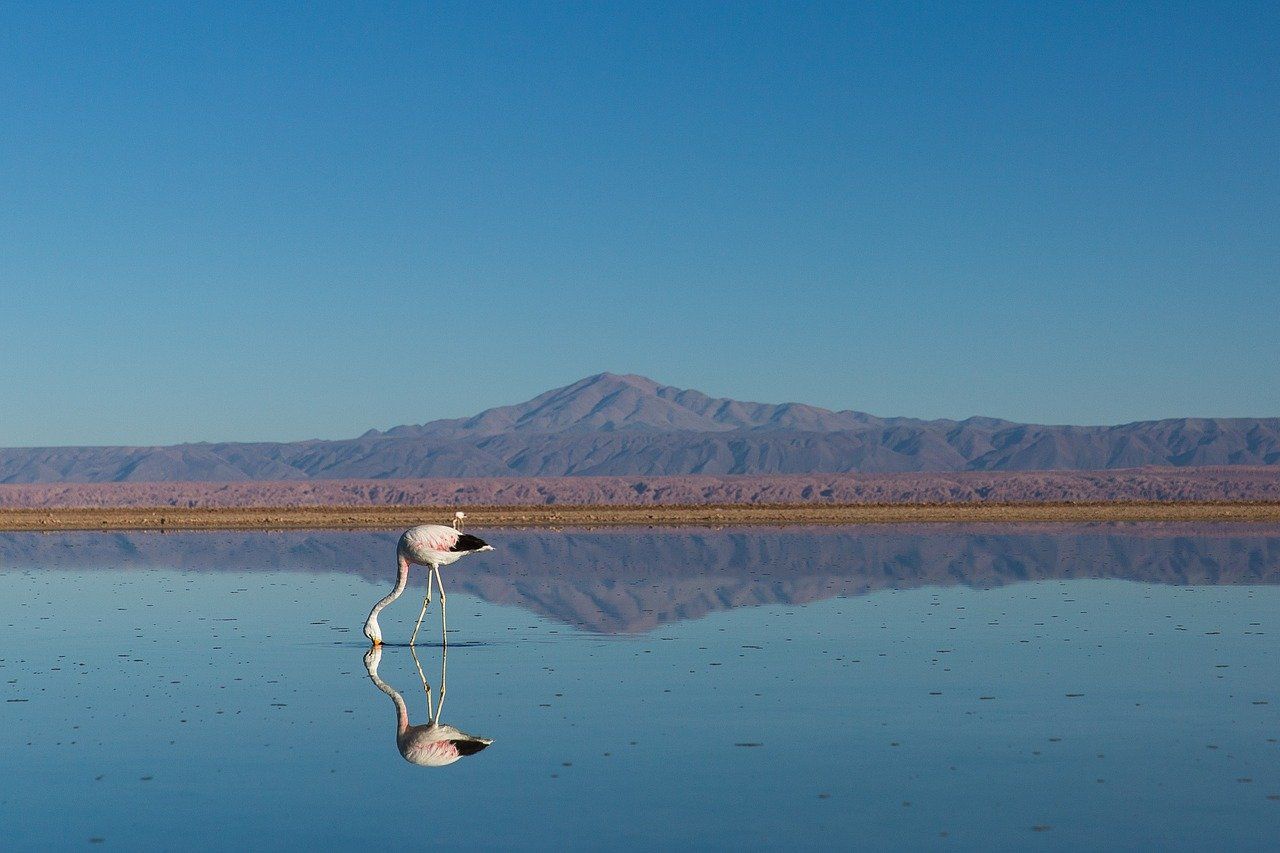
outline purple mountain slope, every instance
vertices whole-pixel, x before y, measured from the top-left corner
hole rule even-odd
[[[709,397],[699,392],[663,386],[643,376],[603,373],[545,393],[525,403],[491,409],[468,419],[442,420],[418,426],[396,427],[383,435],[403,437],[461,438],[510,434],[548,434],[627,431],[634,432],[724,432],[742,429],[786,429],[821,432],[860,428],[882,420],[853,411],[837,412],[795,403],[772,405]]]
[[[1021,424],[979,416],[960,421],[878,417],[854,411],[833,411],[797,403],[773,404],[741,402],[659,384],[645,377],[603,373],[545,393],[521,404],[490,409],[470,418],[441,420],[366,433],[354,439],[281,443],[203,443],[161,447],[65,447],[0,449],[0,483],[207,481],[378,478],[604,475],[617,476],[1051,470],[1095,470],[1149,466],[1280,465],[1280,418],[1232,419],[1173,419],[1108,426],[1056,426]]]

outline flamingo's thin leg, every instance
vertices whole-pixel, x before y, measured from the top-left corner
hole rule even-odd
[[[410,650],[419,674],[421,682],[424,688],[428,709],[428,722],[435,722],[437,718],[433,706],[432,690],[426,678],[419,659],[416,653],[416,649],[411,645]]]
[[[447,688],[447,645],[442,650],[442,658],[440,699],[437,708],[437,714],[436,721],[439,722],[439,714],[442,713],[443,704]]]
[[[426,593],[421,611],[411,638],[410,646],[414,645],[420,627],[432,597],[431,578],[430,567],[428,572]]]
[[[446,605],[446,596],[443,587],[439,568],[436,566],[434,571],[437,587],[440,593],[442,620],[442,639],[443,645],[447,646],[447,628]]]

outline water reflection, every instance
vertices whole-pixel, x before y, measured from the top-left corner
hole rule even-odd
[[[464,565],[451,576],[459,589],[493,603],[517,606],[582,629],[600,633],[637,633],[668,623],[742,606],[804,603],[889,589],[961,585],[989,588],[1030,580],[1104,578],[1174,585],[1280,584],[1280,527],[1266,525],[1153,523],[1065,525],[898,525],[815,528],[700,530],[494,531],[486,536],[502,547],[488,560]],[[32,569],[164,567],[203,571],[288,571],[356,573],[378,585],[386,584],[386,555],[394,550],[397,532],[312,531],[260,533],[21,533],[0,535],[0,566]]]
[[[462,757],[476,754],[493,743],[492,739],[474,736],[442,723],[441,718],[447,687],[447,648],[441,647],[441,666],[439,702],[433,705],[432,689],[426,677],[416,651],[409,647],[426,696],[428,722],[421,725],[410,725],[408,706],[401,693],[383,680],[379,675],[378,669],[382,658],[382,646],[373,646],[364,654],[364,663],[368,676],[379,690],[391,698],[396,708],[396,741],[399,752],[406,761],[421,766],[437,767],[452,764]]]

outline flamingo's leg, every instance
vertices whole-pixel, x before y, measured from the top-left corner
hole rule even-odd
[[[426,679],[419,659],[416,653],[416,649],[411,645],[410,650],[419,674],[421,682],[424,688],[427,703],[428,717],[428,722],[435,722],[438,718],[433,706],[432,689]]]
[[[441,715],[447,687],[447,646],[442,648],[441,667],[440,694],[439,703],[436,707],[436,715],[435,719],[438,723]]]
[[[411,638],[410,646],[414,645],[420,626],[432,597],[431,576],[431,571],[429,566],[428,572],[426,593],[421,611]]]
[[[434,570],[435,580],[440,594],[442,621],[442,631],[443,645],[447,646],[447,628],[446,605],[446,596],[443,587],[441,577],[438,566]]]

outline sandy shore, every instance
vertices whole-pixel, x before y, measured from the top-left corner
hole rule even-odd
[[[656,506],[629,507],[581,506],[467,507],[468,528],[495,527],[718,526],[755,525],[817,525],[952,522],[1219,521],[1248,522],[1280,522],[1280,503],[1241,502],[1169,503],[1106,503],[1056,504],[854,505]],[[357,528],[399,528],[427,522],[445,522],[452,518],[454,507],[323,507],[261,508],[158,508],[0,509],[0,531],[103,530],[205,530]]]

